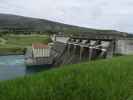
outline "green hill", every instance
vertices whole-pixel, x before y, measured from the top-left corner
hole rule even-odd
[[[8,14],[0,14],[0,32],[3,33],[14,33],[18,34],[20,33],[24,33],[26,34],[35,32],[42,33],[55,33],[59,32],[70,33],[93,33],[91,34],[96,33],[113,33],[118,34],[116,33],[121,33],[121,32],[110,30],[99,30],[87,28],[76,26],[64,24],[57,22],[47,20],[43,19],[33,18],[21,16],[14,15]]]
[[[43,19],[32,18],[28,17],[14,15],[6,14],[0,14],[0,27],[1,31],[4,31],[17,32],[17,33],[25,31],[26,32],[48,32],[50,31],[55,32],[66,31],[64,32],[71,31],[89,31],[87,30],[89,29],[80,27],[69,25],[68,25],[60,23],[47,20]]]
[[[1,82],[0,83],[0,100],[133,100],[133,60],[132,62],[133,56],[122,56],[124,57],[119,57],[111,59],[88,62],[73,65],[63,66],[63,67],[44,72],[37,75],[27,76],[23,78],[9,81]]]

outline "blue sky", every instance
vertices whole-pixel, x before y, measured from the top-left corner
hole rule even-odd
[[[0,0],[0,13],[5,13],[21,15],[25,16],[34,17],[40,18],[47,19],[64,23],[88,27],[90,28],[107,29],[111,29],[123,31],[128,32],[132,32],[133,34],[133,0]]]

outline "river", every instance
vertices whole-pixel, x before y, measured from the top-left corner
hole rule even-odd
[[[30,68],[32,67],[26,67],[25,63],[24,62],[24,55],[11,55],[9,56],[0,56],[0,80],[9,80],[14,79],[16,78],[26,76],[24,75],[34,74],[41,71],[45,70],[45,67],[37,67],[39,66],[34,67]]]

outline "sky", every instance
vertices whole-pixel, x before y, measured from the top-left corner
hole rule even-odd
[[[50,20],[64,23],[69,24],[81,26],[90,28],[103,29],[111,29],[116,30],[133,33],[133,0],[0,0],[0,13],[16,14],[19,15],[33,17],[46,19]]]

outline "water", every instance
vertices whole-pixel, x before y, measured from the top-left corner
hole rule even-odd
[[[35,73],[39,72],[46,69],[45,68],[45,67],[38,68],[40,67],[36,66],[36,68],[27,68],[24,62],[24,56],[22,55],[12,55],[10,56],[0,56],[0,80],[7,80],[14,79],[18,77],[21,77],[26,75]]]

